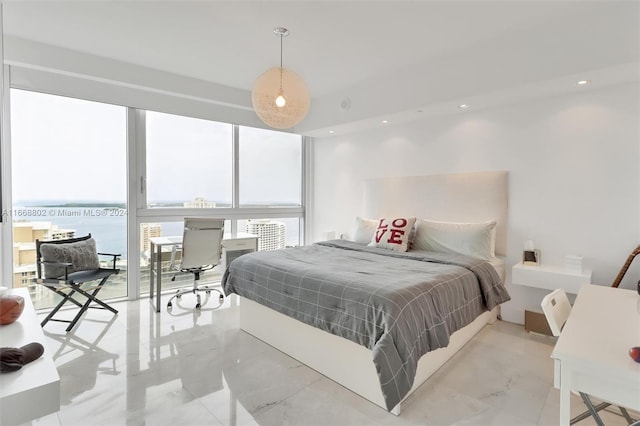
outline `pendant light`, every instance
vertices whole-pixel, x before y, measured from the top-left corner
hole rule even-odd
[[[295,126],[306,116],[310,105],[310,97],[304,81],[293,71],[282,66],[282,48],[283,38],[290,34],[286,28],[278,27],[273,30],[275,35],[280,37],[280,67],[274,67],[269,69],[257,78],[254,84],[252,92],[252,101],[254,109],[261,120],[270,127],[278,129],[286,129]]]

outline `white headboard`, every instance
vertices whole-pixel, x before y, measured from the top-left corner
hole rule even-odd
[[[439,221],[466,222],[480,222],[495,219],[497,223],[496,242],[496,255],[506,256],[506,235],[508,211],[508,173],[504,171],[386,178],[366,180],[364,184],[364,208],[363,215],[368,218],[377,218],[394,215],[415,217]]]

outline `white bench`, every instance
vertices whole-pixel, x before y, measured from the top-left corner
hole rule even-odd
[[[0,326],[0,347],[20,347],[32,342],[38,342],[45,346],[44,354],[38,359],[26,365],[19,370],[14,372],[0,374],[0,424],[5,425],[20,424],[59,411],[60,407],[60,379],[52,357],[46,347],[44,334],[38,320],[30,297],[26,288],[8,290],[10,294],[16,294],[22,296],[25,300],[24,311],[18,320],[11,324]]]

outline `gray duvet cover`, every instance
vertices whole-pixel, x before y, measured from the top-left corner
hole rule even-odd
[[[452,333],[470,323],[480,314],[510,299],[494,268],[487,262],[472,257],[431,252],[414,251],[399,253],[385,249],[369,247],[345,240],[334,240],[301,247],[247,254],[234,260],[225,273],[222,283],[226,294],[235,293],[308,324],[345,338],[371,349],[387,408],[391,410],[407,394],[413,383],[419,358],[428,351],[447,346]]]

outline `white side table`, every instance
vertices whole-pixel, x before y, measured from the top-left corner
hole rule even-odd
[[[591,283],[592,271],[587,269],[583,270],[582,273],[576,273],[568,270],[562,267],[542,265],[536,266],[530,266],[519,263],[512,266],[512,284],[549,290],[554,290],[562,287],[567,293],[577,294],[582,285]],[[525,309],[525,330],[550,335],[552,335],[543,313],[539,311],[533,311]]]
[[[21,424],[60,410],[60,379],[50,352],[46,347],[44,335],[26,288],[11,289],[8,294],[16,294],[24,297],[25,305],[22,315],[12,324],[0,326],[0,346],[7,347],[20,347],[32,342],[41,343],[45,348],[43,355],[38,359],[24,366],[20,370],[0,375],[0,424]]]

